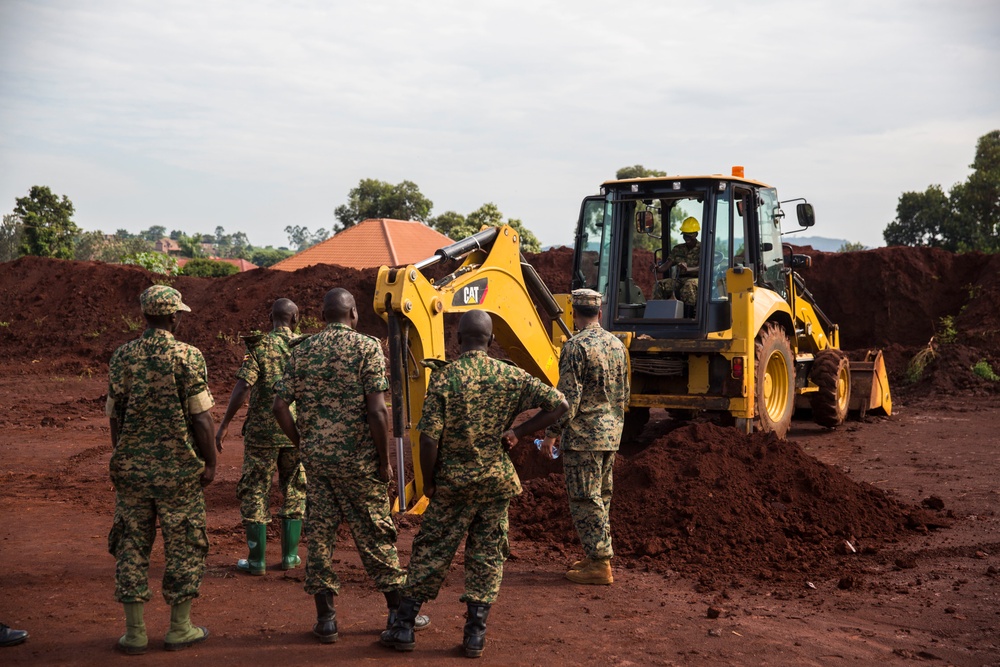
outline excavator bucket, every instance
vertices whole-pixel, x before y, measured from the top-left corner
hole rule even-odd
[[[887,416],[892,414],[892,406],[887,373],[881,350],[869,350],[863,360],[850,360],[851,389],[849,410],[858,412],[858,417],[863,418],[868,412],[879,410]]]

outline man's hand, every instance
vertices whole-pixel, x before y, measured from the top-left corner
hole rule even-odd
[[[519,439],[513,429],[509,429],[503,433],[501,437],[501,441],[506,451],[510,451],[517,443]]]
[[[210,465],[206,464],[203,472],[200,478],[200,483],[202,487],[205,487],[212,483],[214,479],[216,469],[215,465]]]
[[[216,449],[219,453],[223,452],[223,443],[228,435],[228,424],[222,424],[217,431],[215,438]]]
[[[558,440],[558,437],[551,437],[547,436],[542,440],[541,451],[546,458],[550,459],[554,459],[554,449]]]
[[[689,269],[686,263],[682,262],[678,264],[678,270],[679,274],[683,275],[688,273]]]
[[[379,470],[379,474],[381,481],[388,483],[392,481],[394,477],[394,471],[391,463],[387,462],[386,461],[385,465],[380,465]]]
[[[436,483],[432,480],[425,480],[423,487],[423,495],[429,499],[433,497],[436,492]]]

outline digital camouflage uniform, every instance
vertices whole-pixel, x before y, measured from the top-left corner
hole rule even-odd
[[[379,478],[379,460],[367,418],[366,395],[388,390],[385,358],[378,340],[358,332],[345,324],[331,323],[325,329],[294,348],[287,364],[284,376],[275,386],[275,394],[288,403],[296,402],[301,455],[307,478],[306,533],[309,537],[305,591],[312,596],[326,591],[339,592],[339,581],[332,567],[338,527],[343,521],[348,524],[365,568],[381,593],[396,590],[404,579],[395,546],[397,532],[390,513],[388,485]]]
[[[550,436],[562,435],[563,465],[571,515],[587,557],[596,560],[610,559],[613,555],[609,518],[613,486],[613,463],[619,446],[630,390],[625,347],[618,338],[606,331],[597,323],[592,323],[572,337],[564,346],[560,355],[558,388],[565,395],[569,408],[565,415],[545,432]]]
[[[107,417],[118,420],[118,441],[110,460],[110,475],[116,491],[116,510],[108,541],[110,553],[117,558],[115,599],[126,604],[151,600],[147,573],[158,520],[164,541],[165,563],[162,592],[166,602],[172,606],[197,597],[208,551],[204,494],[199,479],[205,467],[195,445],[190,419],[215,405],[207,384],[207,369],[199,349],[176,340],[170,332],[150,327],[138,338],[119,347],[110,360]]]
[[[667,299],[672,293],[676,293],[677,298],[687,305],[692,306],[696,305],[698,286],[698,276],[691,277],[667,278],[658,280],[654,288],[652,299]],[[668,255],[668,259],[672,266],[682,263],[686,264],[689,268],[695,268],[699,266],[701,253],[701,244],[699,240],[691,249],[684,243],[674,246]]]
[[[294,337],[290,327],[280,327],[251,344],[236,377],[245,381],[251,388],[247,416],[242,429],[245,444],[242,474],[236,490],[244,523],[270,523],[269,500],[273,476],[277,468],[280,489],[284,500],[278,516],[284,519],[301,519],[304,515],[306,491],[305,473],[299,457],[299,452],[278,425],[272,410],[275,383],[282,377]]]
[[[423,601],[435,599],[462,539],[466,537],[465,560],[465,592],[460,599],[466,602],[492,604],[499,592],[504,562],[508,554],[508,507],[510,498],[521,493],[520,482],[510,458],[502,444],[501,437],[520,413],[533,408],[553,410],[561,403],[562,394],[515,366],[489,357],[484,351],[468,351],[451,363],[433,372],[418,427],[421,432],[439,442],[438,461],[434,478],[436,490],[424,514],[419,532],[414,541],[403,597]]]

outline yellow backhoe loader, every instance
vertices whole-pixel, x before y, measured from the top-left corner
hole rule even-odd
[[[849,411],[891,413],[891,400],[882,353],[870,350],[862,359],[851,360],[840,350],[839,329],[819,308],[797,270],[809,266],[810,257],[795,254],[781,242],[783,210],[774,187],[744,177],[740,166],[731,175],[675,176],[607,181],[598,195],[584,199],[576,230],[572,284],[562,287],[595,289],[603,294],[602,325],[623,340],[629,352],[631,396],[623,438],[633,437],[648,420],[650,408],[716,412],[747,433],[759,428],[784,438],[796,406],[809,408],[816,423],[833,428],[843,422]],[[403,460],[406,430],[415,451],[420,441],[416,430],[432,366],[446,361],[444,315],[480,308],[492,314],[497,341],[514,363],[555,386],[561,346],[573,334],[570,294],[552,294],[520,253],[517,231],[508,226],[489,228],[438,251],[432,258],[401,268],[380,268],[373,305],[389,326],[393,421],[398,460]],[[407,484],[399,464],[400,509],[421,512],[424,504],[418,452],[413,452],[415,479]],[[801,229],[815,224],[813,207],[803,200],[793,200]],[[460,263],[454,271],[435,282],[427,277],[426,269],[441,262]],[[687,232],[684,243],[673,233],[676,227]]]

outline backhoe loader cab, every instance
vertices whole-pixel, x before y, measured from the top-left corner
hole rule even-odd
[[[577,226],[572,288],[588,287],[604,294],[602,325],[622,338],[630,352],[632,391],[627,432],[642,426],[649,408],[724,412],[745,430],[762,429],[784,436],[796,405],[812,408],[814,419],[827,427],[841,424],[852,404],[850,364],[839,348],[839,330],[818,308],[795,269],[809,265],[809,257],[792,254],[781,242],[783,211],[775,188],[744,177],[740,167],[732,175],[674,176],[609,181],[603,184],[600,195],[584,199]],[[860,388],[859,409],[892,409],[880,354],[857,366],[872,386]],[[795,208],[800,228],[815,224],[812,206],[800,199]]]
[[[784,216],[774,188],[742,178],[714,176],[629,179],[604,183],[601,195],[584,200],[577,228],[573,288],[589,287],[605,294],[604,327],[670,337],[726,331],[731,325],[731,310],[725,284],[726,270],[736,266],[752,269],[757,284],[787,298],[787,279],[782,248],[780,222]],[[679,275],[673,282],[691,283],[696,298],[685,303],[678,294],[656,294],[655,284],[668,282],[671,276],[664,272],[674,246],[687,248],[679,228],[682,221],[692,218],[700,223],[697,239],[697,262],[687,276]],[[803,226],[814,223],[809,204],[799,204]],[[653,289],[639,287],[654,284]]]

